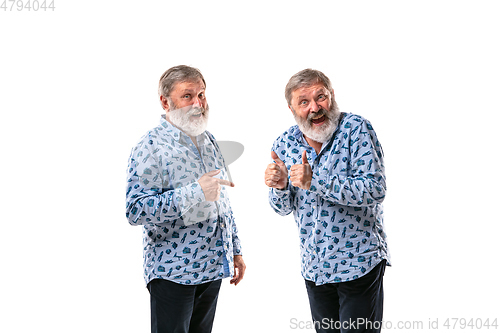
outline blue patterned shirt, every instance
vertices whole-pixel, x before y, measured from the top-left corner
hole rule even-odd
[[[269,201],[272,208],[280,215],[287,215],[293,211],[300,238],[302,277],[319,285],[353,280],[363,276],[384,259],[389,259],[383,223],[382,201],[384,200],[386,188],[382,148],[369,121],[357,115],[343,113],[339,124],[331,139],[323,144],[319,154],[307,143],[297,125],[285,132],[274,142],[273,149],[289,170],[292,165],[302,163],[301,155],[305,149],[313,172],[310,190],[305,190],[291,185],[290,180],[285,190],[271,188],[269,192]]]
[[[197,284],[232,276],[234,271],[233,254],[242,254],[236,226],[225,186],[221,190],[220,199],[216,202],[205,201],[205,197],[201,187],[197,180],[207,172],[217,169],[222,171],[214,177],[227,179],[227,171],[223,157],[214,137],[207,131],[196,137],[198,149],[187,135],[162,118],[159,126],[148,132],[132,150],[129,160],[126,200],[126,215],[130,225],[143,225],[144,269],[144,276],[146,283],[156,278],[169,280],[182,284]]]

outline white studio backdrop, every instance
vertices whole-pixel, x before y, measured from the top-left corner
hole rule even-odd
[[[499,198],[497,130],[499,119],[500,66],[498,4],[494,1],[254,1],[245,3],[225,1],[54,1],[55,10],[17,10],[18,2],[8,2],[0,11],[1,173],[2,177],[0,247],[2,271],[0,278],[0,332],[149,332],[149,296],[142,277],[141,227],[130,227],[125,218],[125,173],[129,151],[144,133],[157,124],[162,111],[156,93],[159,76],[168,68],[182,63],[199,68],[205,76],[211,115],[208,128],[218,139],[242,142],[245,153],[229,167],[236,187],[229,190],[243,246],[248,273],[237,288],[223,281],[213,332],[314,332],[291,324],[310,320],[308,301],[300,271],[298,236],[292,216],[280,217],[270,209],[263,177],[273,140],[295,122],[284,100],[284,88],[290,76],[305,68],[319,69],[331,78],[341,111],[360,114],[371,121],[384,148],[388,188],[385,204],[385,221],[393,265],[385,271],[385,319],[395,326],[404,322],[406,331],[435,331],[430,323],[439,320],[440,329],[447,318],[490,319],[498,318],[497,239],[500,232],[497,205]]]

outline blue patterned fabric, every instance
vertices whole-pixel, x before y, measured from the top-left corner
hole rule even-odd
[[[319,154],[307,143],[297,125],[285,132],[274,142],[273,150],[289,169],[293,165],[302,163],[302,154],[305,149],[313,175],[310,189],[306,190],[293,186],[288,181],[288,186],[285,190],[269,189],[269,201],[271,206],[279,215],[287,215],[293,211],[295,220],[299,231],[302,265],[302,277],[319,285],[353,280],[363,276],[384,259],[389,261],[389,257],[383,223],[383,211],[382,204],[386,189],[382,148],[369,121],[355,114],[344,114],[332,138],[323,144]]]
[[[222,171],[214,177],[227,179],[227,172],[224,160],[214,137],[207,131],[196,137],[198,149],[191,138],[162,118],[160,125],[147,133],[132,151],[129,160],[126,200],[126,215],[130,225],[143,225],[144,267],[144,277],[147,285],[154,278],[166,279],[182,284],[197,284],[232,276],[234,271],[233,254],[242,254],[236,226],[226,189],[223,185],[218,202],[207,202],[200,185],[197,180],[207,172],[217,169]]]

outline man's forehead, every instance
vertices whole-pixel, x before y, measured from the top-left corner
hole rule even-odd
[[[303,86],[297,89],[292,92],[292,96],[295,98],[303,98],[308,96],[312,94],[314,95],[320,93],[328,93],[328,91],[326,87],[322,84],[318,83],[316,84],[305,86]]]
[[[174,90],[183,91],[204,90],[205,86],[202,80],[198,79],[199,80],[182,81],[175,83],[174,88]]]

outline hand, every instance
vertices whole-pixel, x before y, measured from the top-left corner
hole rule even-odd
[[[246,266],[243,260],[242,255],[234,255],[234,275],[232,279],[230,280],[230,284],[234,284],[235,286],[242,280],[245,273],[246,267]]]
[[[307,153],[304,149],[302,156],[302,164],[298,164],[291,166],[290,173],[290,180],[292,185],[306,190],[310,189],[312,178],[312,171],[311,167],[308,162],[307,157]]]
[[[205,196],[205,201],[215,201],[219,200],[221,188],[221,185],[226,185],[234,187],[234,183],[224,179],[212,178],[220,172],[220,170],[212,170],[201,177],[198,181],[200,185]]]
[[[269,164],[265,172],[265,184],[270,187],[280,189],[285,189],[287,185],[288,181],[288,171],[286,166],[283,161],[281,161],[276,153],[272,150],[271,156],[275,163]]]

